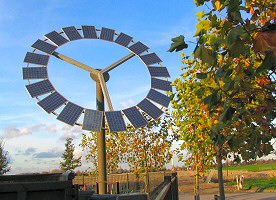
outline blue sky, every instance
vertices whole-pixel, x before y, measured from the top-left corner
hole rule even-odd
[[[0,100],[0,137],[4,139],[5,149],[9,151],[12,169],[11,174],[30,172],[50,171],[59,167],[60,156],[63,151],[66,137],[73,137],[75,142],[77,156],[83,154],[78,146],[83,132],[79,126],[71,127],[57,120],[55,116],[47,114],[36,104],[38,100],[32,99],[25,88],[26,82],[22,77],[22,67],[27,66],[23,62],[26,52],[32,51],[31,45],[38,39],[44,39],[43,35],[55,30],[59,32],[63,27],[74,26],[81,29],[81,25],[92,25],[99,29],[103,27],[115,29],[117,33],[123,32],[133,37],[135,41],[141,41],[149,47],[151,52],[155,52],[163,61],[162,65],[168,68],[171,75],[170,82],[181,74],[181,53],[168,53],[172,38],[184,33],[186,40],[192,41],[196,23],[195,15],[197,11],[193,0],[151,1],[142,0],[138,1],[115,0],[97,1],[39,0],[18,1],[12,0],[8,1],[0,0],[0,55],[1,65],[0,88],[1,93]],[[121,65],[110,73],[111,77],[107,84],[111,98],[114,103],[115,110],[123,109],[138,103],[145,97],[150,87],[150,77],[145,65],[136,57]],[[95,85],[87,73],[52,57],[48,67],[50,79],[56,89],[68,99],[82,106],[95,109]],[[119,46],[105,41],[80,40],[71,42],[60,47],[57,51],[86,63],[96,68],[103,68],[113,63],[130,52]],[[84,163],[83,170],[89,167],[89,163]]]

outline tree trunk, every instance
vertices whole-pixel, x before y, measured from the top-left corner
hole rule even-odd
[[[196,155],[196,173],[195,182],[194,195],[195,199],[194,197],[195,200],[200,200],[199,189],[199,177],[198,162],[198,155]]]
[[[220,196],[220,200],[225,200],[224,182],[223,177],[223,173],[222,169],[223,167],[222,162],[222,158],[221,147],[217,147],[217,156],[218,174],[219,190]]]

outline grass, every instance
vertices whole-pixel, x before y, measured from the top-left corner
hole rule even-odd
[[[263,171],[276,170],[276,166],[274,162],[273,164],[256,164],[250,165],[236,166],[232,166],[228,167],[228,170],[245,170],[251,172],[249,171],[254,172]],[[227,170],[227,167],[224,167],[224,170]]]
[[[274,178],[262,179],[249,179],[245,180],[244,185],[244,189],[247,190],[252,190],[256,192],[263,192],[265,190],[276,190],[276,177],[272,177]],[[234,181],[229,184],[233,185],[236,185],[236,182]]]

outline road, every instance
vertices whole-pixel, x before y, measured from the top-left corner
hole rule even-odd
[[[269,193],[263,192],[261,193],[232,193],[226,194],[226,200],[276,200],[276,193]],[[194,195],[193,195],[189,193],[179,193],[179,200],[194,200]],[[214,200],[214,194],[203,194],[205,195],[200,195],[200,200]]]

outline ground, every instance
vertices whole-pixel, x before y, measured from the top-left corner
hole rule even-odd
[[[233,171],[228,171],[228,175],[226,170],[225,172],[224,170],[224,175],[223,175],[226,183],[231,182],[236,179],[234,178],[238,175],[242,175],[246,178],[244,178],[245,183],[247,179],[252,179],[276,177],[276,170],[265,171],[259,172],[252,172],[237,170]],[[179,190],[180,192],[189,193],[193,194],[194,190],[195,182],[195,172],[193,171],[178,171],[178,184]],[[208,174],[205,176],[200,178],[200,194],[217,194],[219,193],[219,189],[217,181],[217,171],[214,171],[212,178],[210,183],[206,183],[204,182],[206,179]],[[257,192],[252,189],[250,191],[249,188],[244,188],[243,191],[238,191],[236,186],[230,185],[231,184],[225,184],[225,193],[242,192]],[[267,190],[263,192],[276,192],[276,191]]]

